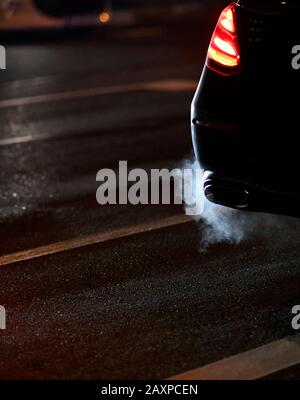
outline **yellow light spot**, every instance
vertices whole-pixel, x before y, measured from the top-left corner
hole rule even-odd
[[[99,20],[101,23],[105,23],[109,22],[109,21],[111,17],[109,13],[107,12],[101,12],[99,15]]]

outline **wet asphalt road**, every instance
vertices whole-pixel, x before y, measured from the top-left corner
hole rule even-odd
[[[109,241],[0,267],[0,303],[7,308],[7,331],[0,331],[0,378],[81,378],[164,378],[247,350],[294,333],[291,327],[291,307],[300,302],[300,226],[297,219],[263,216],[259,224],[256,219],[240,244],[220,243],[210,245],[206,252],[199,251],[201,239],[207,230],[205,223],[198,221]],[[57,101],[45,101],[8,107],[1,105],[4,100],[54,94],[64,92],[171,79],[198,81],[211,29],[219,10],[214,9],[178,20],[78,34],[53,34],[49,36],[14,38],[8,41],[8,70],[1,73],[0,108],[1,127],[0,148],[1,256],[65,240],[73,239],[184,213],[179,206],[98,206],[95,199],[97,171],[102,168],[117,168],[119,160],[128,160],[129,166],[154,167],[182,165],[183,161],[192,157],[189,129],[189,105],[193,94],[191,90],[133,91]],[[268,222],[268,229],[261,228]]]

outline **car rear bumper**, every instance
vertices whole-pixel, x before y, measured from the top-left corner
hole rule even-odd
[[[238,180],[222,176],[210,171],[205,171],[204,184],[204,192],[209,201],[225,206],[241,210],[256,211],[300,217],[299,204],[300,196],[296,194],[279,191],[271,188],[261,186],[248,181]]]
[[[300,197],[298,172],[296,168],[297,163],[292,149],[285,155],[285,145],[283,140],[276,140],[276,134],[273,143],[258,141],[257,137],[250,139],[251,131],[238,123],[202,118],[199,112],[192,112],[192,135],[195,154],[205,172],[204,191],[207,198],[212,202],[237,209],[266,212],[300,217],[299,206]]]

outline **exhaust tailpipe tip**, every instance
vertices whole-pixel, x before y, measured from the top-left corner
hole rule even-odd
[[[249,200],[250,192],[242,188],[228,187],[222,186],[215,184],[209,183],[207,182],[204,186],[204,192],[207,199],[211,202],[222,205],[236,208],[241,209],[247,208],[249,204],[248,200]]]

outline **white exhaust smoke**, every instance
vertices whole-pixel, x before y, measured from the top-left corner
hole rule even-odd
[[[214,204],[208,201],[205,197],[203,191],[203,185],[196,185],[196,190],[202,192],[196,194],[203,199],[204,204],[202,208],[202,212],[193,218],[201,224],[201,233],[200,250],[204,251],[211,245],[223,242],[234,244],[238,244],[246,239],[264,236],[284,227],[287,223],[288,218],[266,214],[241,211]],[[200,169],[199,165],[197,161],[185,161],[183,167],[184,168]],[[184,199],[186,204],[189,204],[189,199]]]

